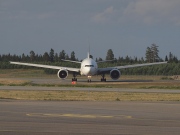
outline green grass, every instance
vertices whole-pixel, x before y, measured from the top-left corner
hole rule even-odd
[[[113,83],[109,82],[105,83],[103,82],[93,83],[78,83],[74,85],[65,83],[66,84],[60,83],[59,84],[47,83],[42,84],[33,83],[29,81],[20,80],[16,79],[17,80],[11,79],[0,79],[0,86],[31,86],[48,87],[78,87],[99,88],[125,88],[142,89],[173,89],[180,90],[180,85],[179,81],[163,81],[143,82],[117,82]]]
[[[8,99],[27,100],[39,100],[58,101],[180,101],[180,94],[166,93],[140,93],[120,92],[100,92],[88,91],[90,92],[84,91],[40,91],[28,91],[8,90],[1,90],[0,93],[0,99]]]

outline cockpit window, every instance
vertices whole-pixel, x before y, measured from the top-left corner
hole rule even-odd
[[[85,67],[94,67],[94,65],[85,65]]]

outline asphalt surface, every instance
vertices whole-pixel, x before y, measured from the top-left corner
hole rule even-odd
[[[114,135],[180,135],[180,111],[179,102],[124,102],[120,101],[112,102],[75,101],[24,101],[4,99],[0,101],[0,135],[56,135],[63,134],[67,135],[71,134],[76,135],[92,134],[103,135],[109,134]],[[141,92],[172,93],[180,93],[180,90],[137,89],[113,88],[89,88],[67,87],[50,87],[18,86],[0,86],[0,90],[69,90],[81,90],[85,91],[89,90],[94,91],[108,91],[131,92]],[[67,83],[67,84],[71,81],[61,81],[57,79],[26,79],[31,81],[38,84],[51,83]],[[77,83],[86,83],[86,81],[81,81]],[[143,81],[138,80],[137,82],[141,82]],[[123,80],[119,81],[123,83]],[[94,83],[100,83],[98,81]],[[106,82],[110,84],[112,82]]]
[[[117,92],[115,91],[120,92],[133,92],[150,93],[180,93],[180,90],[176,90],[160,89],[138,89],[122,88],[97,88],[81,87],[49,87],[33,86],[0,86],[0,90],[38,90],[42,91],[40,90],[47,91],[63,91],[72,90],[77,91],[75,90],[82,91],[110,91]]]
[[[7,100],[0,100],[0,135],[49,135],[72,134],[79,135],[90,134],[104,135],[108,134],[127,135],[180,135],[180,111],[179,102],[117,102],[86,102],[58,101],[60,102],[52,101],[29,101]]]

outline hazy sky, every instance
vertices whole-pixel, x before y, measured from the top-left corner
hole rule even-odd
[[[70,55],[71,51],[75,51],[75,56],[81,59],[85,58],[90,44],[91,54],[96,58],[100,57],[104,59],[108,49],[112,49],[117,59],[120,55],[124,57],[128,55],[132,57],[137,56],[138,58],[145,57],[145,52],[147,47],[154,43],[159,46],[160,53],[159,54],[162,59],[171,52],[179,58],[180,58],[180,0],[0,0],[0,54],[6,54],[8,53],[20,55],[23,53],[28,54],[32,50],[39,54],[42,54],[47,51],[48,53],[52,47],[57,53],[63,50]]]

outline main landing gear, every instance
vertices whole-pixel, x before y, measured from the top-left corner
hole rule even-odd
[[[105,74],[100,75],[102,76],[101,81],[102,82],[106,82]]]

